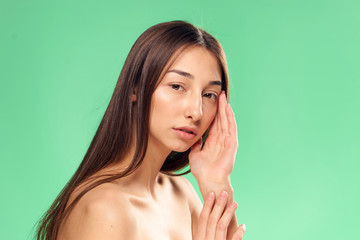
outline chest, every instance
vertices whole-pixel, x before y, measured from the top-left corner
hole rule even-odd
[[[161,201],[158,203],[149,203],[143,202],[141,206],[139,204],[134,210],[134,216],[136,219],[136,229],[139,239],[143,239],[145,240],[150,239],[169,240],[167,239],[177,240],[192,239],[192,233],[191,214],[187,204],[185,202],[177,201]]]

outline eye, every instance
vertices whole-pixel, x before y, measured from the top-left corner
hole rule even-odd
[[[178,91],[179,90],[184,90],[184,89],[181,85],[177,84],[171,84],[171,86],[170,84],[171,88]]]
[[[213,93],[205,93],[203,96],[210,99],[215,100],[217,97],[217,95]]]

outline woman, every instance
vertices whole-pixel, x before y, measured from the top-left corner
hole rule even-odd
[[[235,214],[236,204],[233,200],[233,191],[230,181],[230,175],[234,164],[237,147],[236,123],[230,105],[225,102],[228,91],[228,76],[225,56],[219,43],[208,33],[182,21],[175,21],[158,24],[145,31],[134,44],[125,62],[108,107],[85,156],[76,172],[54,202],[39,224],[37,239],[198,239],[242,239],[245,229],[244,225],[238,226]],[[190,163],[190,170],[198,182],[204,201],[204,207],[191,185],[185,178],[175,175],[174,171],[182,169]]]

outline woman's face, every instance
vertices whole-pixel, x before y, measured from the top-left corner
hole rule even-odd
[[[196,47],[189,47],[181,53],[170,67],[153,93],[151,101],[149,142],[172,151],[182,152],[186,150],[199,140],[211,123],[216,115],[218,103],[218,97],[221,92],[221,71],[216,57],[210,52],[202,47],[194,46]]]

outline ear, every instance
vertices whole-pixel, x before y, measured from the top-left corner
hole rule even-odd
[[[137,88],[135,88],[133,92],[131,100],[132,102],[136,102]]]

